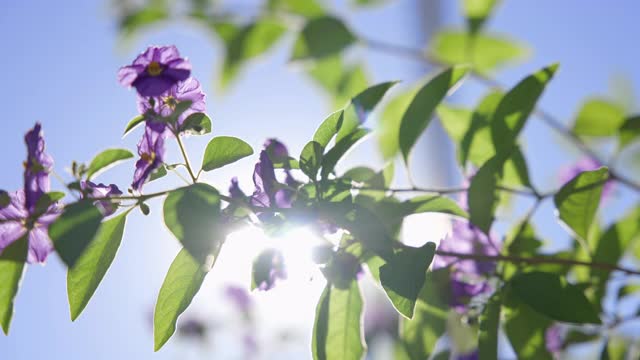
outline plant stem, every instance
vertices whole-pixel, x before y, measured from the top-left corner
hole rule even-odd
[[[568,259],[545,257],[523,257],[508,255],[488,255],[461,253],[448,251],[436,250],[436,254],[440,256],[446,256],[455,257],[459,259],[467,259],[485,262],[494,262],[501,261],[514,263],[537,264],[555,264],[567,266],[587,266],[587,267],[610,271],[619,271],[629,275],[640,275],[640,271],[631,269],[613,264],[597,262],[590,262]]]
[[[175,136],[180,149],[184,159],[186,167],[191,178],[193,183],[197,183],[197,177],[195,176],[191,166],[190,163],[186,150],[179,135],[180,134],[174,133]]]

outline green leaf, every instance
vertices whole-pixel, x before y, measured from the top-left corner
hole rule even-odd
[[[450,292],[450,272],[448,268],[443,268],[431,272],[427,272],[426,276],[425,285],[421,291],[415,308],[414,317],[411,319],[401,318],[400,334],[405,350],[408,354],[410,359],[428,359],[435,349],[437,341],[445,332],[449,308],[447,296]]]
[[[493,294],[486,305],[484,310],[480,317],[479,332],[479,340],[478,344],[479,358],[484,359],[498,359],[498,337],[500,321],[501,305],[501,295],[499,290]]]
[[[166,343],[176,330],[176,323],[179,315],[185,311],[199,290],[209,269],[202,265],[201,262],[193,258],[186,249],[182,249],[178,254],[170,267],[160,290],[156,304],[154,314],[154,350],[157,351]]]
[[[491,14],[496,5],[497,0],[464,0],[462,3],[463,10],[467,21],[468,28],[470,33],[475,34],[481,29],[485,22]]]
[[[123,137],[127,135],[127,134],[145,121],[145,117],[142,115],[138,115],[131,120],[130,120],[125,129],[124,134],[123,132]]]
[[[426,272],[432,261],[435,253],[435,243],[429,242],[419,248],[404,247],[400,250],[384,265],[380,269],[380,278],[383,288],[398,312],[409,319],[413,317],[416,301],[421,290],[425,283],[426,276]]]
[[[509,151],[515,146],[518,135],[523,128],[528,117],[533,110],[539,98],[542,94],[547,84],[552,78],[558,67],[557,63],[540,70],[522,80],[514,87],[505,94],[495,111],[491,124],[491,132],[493,143],[497,153],[503,153]]]
[[[130,37],[141,30],[157,24],[168,19],[169,17],[169,12],[164,2],[157,1],[153,1],[146,6],[138,10],[125,14],[121,19],[119,24],[121,33],[126,37]]]
[[[163,208],[164,221],[167,227],[194,258],[204,260],[209,255],[217,252],[223,240],[220,209],[220,196],[217,190],[209,185],[202,183],[197,183],[170,192],[165,200]]]
[[[129,159],[135,156],[129,151],[125,149],[107,149],[94,157],[89,166],[87,170],[87,179],[89,180],[93,177],[115,165],[119,162]]]
[[[512,291],[520,300],[528,305],[534,310],[551,318],[558,321],[581,324],[600,324],[601,321],[598,314],[583,293],[577,286],[570,284],[563,278],[555,274],[543,272],[527,272],[515,276],[509,282]]]
[[[418,91],[405,112],[402,118],[399,131],[399,144],[406,164],[408,164],[409,153],[430,122],[434,111],[436,107],[452,89],[467,73],[469,69],[467,66],[456,66],[442,72],[437,75],[433,78]]]
[[[301,153],[299,162],[300,168],[306,176],[315,181],[317,176],[318,171],[322,163],[324,149],[322,145],[315,141],[311,141],[306,144]]]
[[[268,18],[264,18],[238,29],[231,25],[230,26],[218,25],[216,29],[219,33],[223,32],[227,49],[222,71],[221,82],[222,87],[225,88],[236,76],[244,64],[251,59],[261,55],[269,50],[273,47],[286,31],[285,27],[277,21]]]
[[[127,213],[126,212],[102,223],[92,242],[73,267],[68,270],[67,277],[67,292],[70,306],[71,318],[73,322],[82,312],[95,292],[114,259],[121,242],[124,231]]]
[[[238,138],[227,136],[220,136],[212,139],[207,146],[205,152],[203,159],[202,166],[202,171],[210,171],[235,162],[243,158],[253,154],[253,150],[249,144]]]
[[[590,98],[583,103],[576,117],[573,130],[577,135],[596,136],[611,136],[616,134],[625,121],[625,111],[620,105],[604,99],[596,98]]]
[[[362,325],[363,321],[363,300],[357,280],[352,280],[349,287],[342,289],[327,284],[319,300],[316,310],[316,318],[313,330],[312,344],[313,360],[361,360],[365,354],[366,346],[364,342]]]
[[[479,73],[487,75],[506,65],[517,63],[527,58],[529,54],[529,50],[521,44],[503,36],[486,34],[475,34],[471,35],[466,32],[454,30],[446,30],[436,33],[430,43],[430,55],[439,61],[450,65],[465,64],[471,64],[474,70]]]
[[[77,261],[94,238],[97,232],[104,215],[94,205],[92,200],[82,200],[65,206],[63,213],[55,222],[50,225],[48,232],[57,253],[69,268],[73,268]]]
[[[28,248],[28,235],[24,235],[5,248],[0,253],[0,324],[6,336],[8,335],[14,310],[14,301],[17,294],[24,271],[27,258]]]
[[[357,129],[359,125],[363,124],[367,120],[369,113],[373,111],[376,106],[382,99],[388,90],[398,82],[384,82],[368,88],[352,98],[350,103],[344,110],[341,126],[336,137],[336,142],[339,142],[348,136]]]
[[[65,197],[66,194],[64,192],[52,191],[54,192],[43,193],[38,200],[36,204],[35,211],[38,214],[42,214],[46,212],[49,208],[52,205]]]
[[[399,133],[402,116],[406,111],[415,95],[417,91],[415,90],[410,90],[402,93],[391,99],[386,105],[380,119],[378,135],[378,145],[384,159],[387,160],[394,158],[398,153],[400,148],[399,141]]]
[[[321,174],[322,178],[326,178],[330,173],[334,171],[335,167],[342,157],[355,145],[367,135],[371,132],[363,127],[358,129],[336,143],[331,149],[327,151],[322,160],[322,169]]]
[[[342,125],[343,117],[343,110],[340,110],[333,113],[326,118],[321,124],[316,131],[314,135],[313,140],[319,144],[324,148],[326,148],[333,137],[337,134],[339,130]]]
[[[499,201],[499,197],[497,191],[497,186],[502,176],[502,171],[504,164],[503,160],[498,157],[493,157],[484,164],[473,177],[470,184],[468,192],[468,197],[470,221],[488,235],[494,219],[494,214]]]
[[[589,230],[593,222],[600,200],[603,186],[609,176],[608,170],[605,166],[597,170],[582,172],[569,182],[562,187],[554,197],[554,202],[559,214],[559,218],[578,236],[585,241],[589,238]]]
[[[552,323],[550,319],[534,310],[521,300],[511,291],[507,291],[504,302],[503,313],[505,314],[504,331],[516,354],[518,359],[527,360],[553,360],[552,355],[547,351],[546,347],[545,334],[547,329]],[[535,296],[540,298],[540,293]]]
[[[166,166],[165,164],[161,164],[157,169],[152,172],[147,183],[150,182],[154,181],[163,177],[167,175],[167,171]]]
[[[325,11],[321,4],[316,0],[307,0],[303,1],[295,0],[268,0],[268,5],[269,9],[276,10],[282,10],[286,12],[290,12],[296,14],[311,18],[323,15]]]
[[[310,63],[307,71],[314,81],[318,84],[330,95],[334,97],[334,103],[336,107],[342,107],[350,100],[352,96],[366,89],[368,83],[368,78],[364,66],[360,64],[350,65],[344,63],[340,54],[324,58]]]
[[[629,144],[640,139],[640,115],[627,118],[619,130],[619,136],[620,148],[624,147]]]
[[[202,113],[193,113],[187,117],[181,127],[180,132],[192,135],[202,135],[210,133],[212,128],[211,120],[206,114]]]
[[[424,195],[415,197],[402,203],[404,208],[410,208],[413,214],[431,212],[444,213],[464,218],[468,218],[468,214],[461,208],[459,206],[457,202],[447,197],[436,195]]]
[[[311,19],[305,25],[294,44],[292,60],[313,59],[320,59],[340,52],[355,42],[356,38],[340,19],[328,16],[324,16]]]

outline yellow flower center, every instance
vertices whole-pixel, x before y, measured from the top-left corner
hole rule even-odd
[[[157,62],[156,61],[152,61],[147,67],[147,71],[149,75],[153,76],[157,76],[161,74],[163,70],[161,65]]]
[[[141,154],[141,158],[146,161],[150,164],[153,163],[156,157],[155,151],[150,153],[145,153]]]
[[[178,102],[177,99],[171,96],[166,96],[168,97],[163,98],[163,103],[167,106],[172,109],[176,109],[175,108]]]

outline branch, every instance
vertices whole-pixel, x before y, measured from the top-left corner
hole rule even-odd
[[[609,271],[619,271],[629,275],[640,275],[640,271],[620,266],[613,264],[597,262],[590,262],[568,259],[545,257],[523,257],[507,255],[491,255],[473,254],[436,250],[436,254],[440,256],[446,256],[455,257],[459,259],[467,259],[485,262],[493,262],[502,261],[514,263],[539,264],[555,264],[569,266],[584,266]]]
[[[393,53],[418,60],[440,68],[451,66],[435,58],[423,50],[383,42],[364,37],[360,37],[361,42],[367,47],[373,50],[390,53]],[[572,143],[585,154],[603,164],[605,163],[579,136],[568,129],[557,119],[548,112],[538,107],[534,109],[534,114],[546,124]],[[478,81],[488,87],[497,89],[503,91],[507,90],[504,86],[496,80],[472,69],[471,76]],[[635,190],[640,192],[640,184],[623,176],[612,169],[609,169],[610,178],[619,182]]]

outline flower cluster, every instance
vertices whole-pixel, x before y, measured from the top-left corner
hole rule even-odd
[[[25,137],[27,148],[27,159],[24,164],[24,188],[10,193],[6,193],[8,201],[4,201],[0,206],[0,252],[18,240],[26,238],[28,242],[28,262],[32,263],[37,262],[44,263],[49,253],[54,249],[48,234],[48,226],[61,214],[61,207],[57,201],[50,201],[44,195],[50,191],[50,175],[53,165],[53,158],[45,152],[45,143],[40,124],[36,123],[33,129],[28,132]]]
[[[143,186],[149,179],[153,172],[163,165],[165,154],[165,139],[171,136],[180,136],[186,119],[192,114],[204,112],[206,108],[205,103],[205,96],[197,79],[191,77],[191,63],[186,59],[181,57],[175,46],[151,46],[134,60],[132,64],[121,68],[118,74],[118,79],[123,86],[134,87],[138,93],[138,109],[144,119],[145,125],[145,131],[137,146],[140,159],[136,162],[132,190],[141,191]]]

